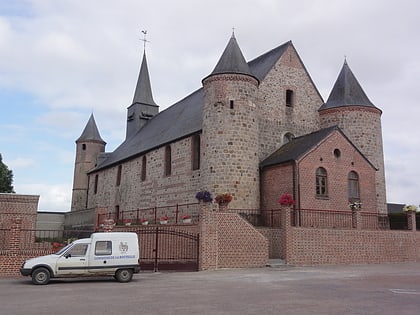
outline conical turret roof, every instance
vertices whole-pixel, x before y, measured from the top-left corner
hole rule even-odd
[[[233,33],[230,39],[216,66],[212,72],[208,77],[219,74],[242,74],[251,76],[257,79],[252,73],[247,62],[244,57]]]
[[[79,142],[94,141],[106,144],[106,142],[102,139],[100,135],[94,118],[93,113],[92,113],[81,135],[76,141],[76,143]]]
[[[326,103],[321,106],[319,110],[347,106],[363,106],[377,108],[369,99],[365,93],[345,60],[343,66],[339,75],[332,90]]]
[[[144,52],[138,79],[134,96],[133,100],[133,104],[135,103],[139,103],[151,105],[157,105],[153,98],[150,80],[149,74],[146,57],[146,53]]]

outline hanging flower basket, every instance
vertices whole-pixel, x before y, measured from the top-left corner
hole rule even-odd
[[[218,194],[215,199],[216,202],[220,205],[225,205],[229,204],[232,200],[232,195],[228,194],[229,193],[225,193],[223,194]]]
[[[169,219],[170,218],[166,215],[165,215],[161,217],[160,220],[160,224],[161,224],[163,225],[168,223]]]
[[[149,223],[147,219],[143,218],[140,220],[141,225],[148,225],[148,223]]]
[[[281,196],[278,202],[282,205],[291,207],[289,206],[295,205],[295,200],[294,200],[292,195],[287,193],[286,193],[282,195]]]
[[[188,223],[186,224],[192,223],[192,219],[190,215],[183,215],[182,218],[182,222],[184,223]]]
[[[213,201],[213,198],[210,192],[203,190],[205,191],[200,191],[196,193],[196,199],[202,202],[208,203]]]

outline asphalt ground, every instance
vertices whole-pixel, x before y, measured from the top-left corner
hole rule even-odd
[[[195,314],[350,314],[375,314],[388,315],[420,314],[420,263],[399,264],[299,267],[283,266],[275,268],[235,269],[227,269],[214,271],[161,273],[142,272],[134,276],[133,281],[129,283],[119,283],[110,278],[92,278],[56,280],[45,286],[32,285],[29,277],[0,279],[0,315],[17,314]]]

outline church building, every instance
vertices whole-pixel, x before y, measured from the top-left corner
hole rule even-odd
[[[247,62],[233,33],[213,71],[202,80],[202,87],[161,112],[153,97],[147,61],[144,53],[132,104],[127,108],[126,139],[112,152],[106,152],[106,143],[101,137],[92,114],[81,135],[76,141],[76,156],[71,211],[101,207],[115,212],[195,202],[195,193],[206,190],[213,194],[230,193],[233,198],[228,208],[237,209],[270,209],[279,207],[278,200],[283,193],[292,193],[298,209],[349,210],[348,203],[360,202],[365,211],[386,214],[386,199],[381,120],[382,111],[371,102],[345,60],[327,101],[323,100],[291,41],[285,43]]]

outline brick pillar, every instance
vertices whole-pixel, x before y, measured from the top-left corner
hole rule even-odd
[[[360,230],[362,227],[362,221],[360,209],[352,209],[352,228],[354,228]]]
[[[201,202],[200,225],[200,245],[199,268],[201,270],[214,270],[218,268],[218,213],[212,205],[208,203]]]
[[[416,232],[416,212],[414,211],[407,211],[407,220],[408,230],[410,230],[414,232]]]
[[[20,239],[22,223],[22,219],[19,217],[17,217],[12,219],[11,229],[9,241],[9,246],[8,248],[11,255],[18,255],[20,248],[21,239]]]
[[[95,210],[94,224],[95,230],[99,229],[101,224],[103,224],[103,221],[108,218],[107,213],[108,215],[108,208],[95,208]]]
[[[289,263],[293,249],[293,238],[291,222],[291,210],[290,206],[283,206],[282,204],[281,209],[281,239],[282,259],[283,259],[288,263]]]

